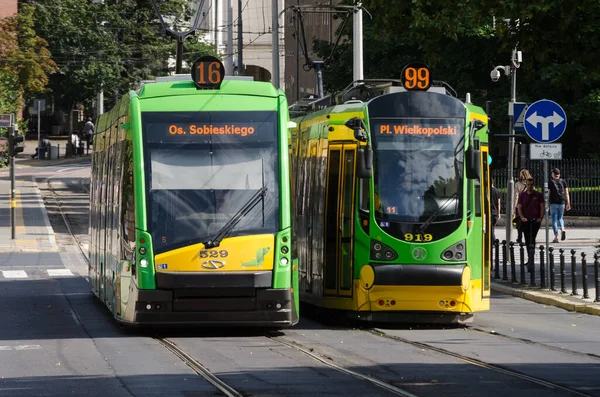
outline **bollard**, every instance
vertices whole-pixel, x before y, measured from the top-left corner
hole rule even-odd
[[[524,244],[525,243],[521,242],[519,243],[520,249],[520,262],[521,284],[524,285],[526,284],[526,274],[525,270],[524,253]]]
[[[57,144],[57,159],[60,159],[60,144]]]
[[[565,266],[564,249],[560,248],[562,249],[559,249],[560,256],[559,254],[560,266],[560,275],[561,291],[559,291],[563,294],[567,294],[566,285],[566,271]]]
[[[515,283],[517,282],[516,273],[515,253],[514,250],[514,243],[512,240],[509,244],[510,259],[511,267],[511,282]]]
[[[577,252],[573,249],[569,252],[571,252],[571,268],[572,286],[572,290],[571,295],[576,296],[578,296],[577,284],[576,275],[577,275],[576,268],[576,258],[575,253]]]
[[[541,279],[540,288],[545,289],[546,287],[546,277],[545,262],[544,245],[540,245],[539,247],[540,251],[540,277]]]
[[[494,274],[494,278],[499,279],[500,277],[500,266],[499,253],[499,249],[500,241],[497,239],[494,240],[495,253]]]
[[[531,288],[536,286],[535,275],[535,246],[530,245],[528,248],[528,261],[532,262],[530,267],[529,265],[530,271],[530,284]]]
[[[503,255],[502,262],[502,280],[508,280],[507,273],[507,241],[503,239],[502,244],[502,251]]]
[[[600,275],[599,254],[597,253],[595,254],[594,255],[594,265],[595,287],[595,302],[600,302]]]
[[[587,270],[586,255],[585,251],[581,253],[582,261],[582,278],[583,296],[584,300],[589,298],[588,283]]]
[[[553,253],[554,249],[553,247],[549,247],[549,262],[550,282],[550,288],[552,291],[556,291],[555,282],[555,272],[554,255]]]

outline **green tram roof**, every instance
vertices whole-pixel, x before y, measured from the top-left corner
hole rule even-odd
[[[138,92],[140,99],[174,96],[197,95],[213,95],[218,92],[221,95],[231,95],[258,96],[275,98],[279,95],[278,91],[271,83],[241,80],[231,80],[225,79],[218,90],[201,90],[197,89],[191,80],[185,81],[176,81],[149,83],[142,85]]]

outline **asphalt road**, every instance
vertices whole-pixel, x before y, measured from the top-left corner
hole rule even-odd
[[[27,169],[36,175],[60,249],[52,253],[0,253],[0,270],[27,267],[27,279],[0,279],[0,309],[5,324],[0,330],[0,396],[175,396],[188,397],[220,395],[214,386],[202,378],[180,359],[161,345],[156,337],[168,338],[216,376],[245,396],[306,396],[323,395],[366,396],[411,395],[423,397],[452,396],[566,396],[579,395],[600,396],[600,318],[566,311],[495,293],[491,311],[475,315],[474,324],[467,327],[430,327],[413,325],[391,328],[382,326],[377,334],[367,329],[324,321],[320,318],[303,316],[297,327],[267,336],[259,330],[135,330],[118,325],[88,290],[85,260],[64,224],[61,208],[80,245],[85,248],[87,235],[86,184],[89,168],[84,165],[63,165],[40,170]],[[393,388],[384,389],[364,377],[371,377]]]

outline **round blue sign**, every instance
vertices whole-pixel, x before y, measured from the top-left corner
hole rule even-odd
[[[550,143],[559,139],[565,133],[567,122],[566,114],[560,105],[555,102],[548,100],[540,100],[530,105],[525,113],[523,122],[525,130],[528,136],[535,141],[541,143]]]

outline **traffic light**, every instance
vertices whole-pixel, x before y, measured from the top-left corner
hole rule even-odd
[[[19,146],[19,144],[23,142],[23,136],[20,136],[16,135],[16,132],[11,132],[13,133],[9,133],[8,137],[9,141],[9,155],[14,157],[17,153],[19,153],[23,152],[24,148],[23,146]]]

